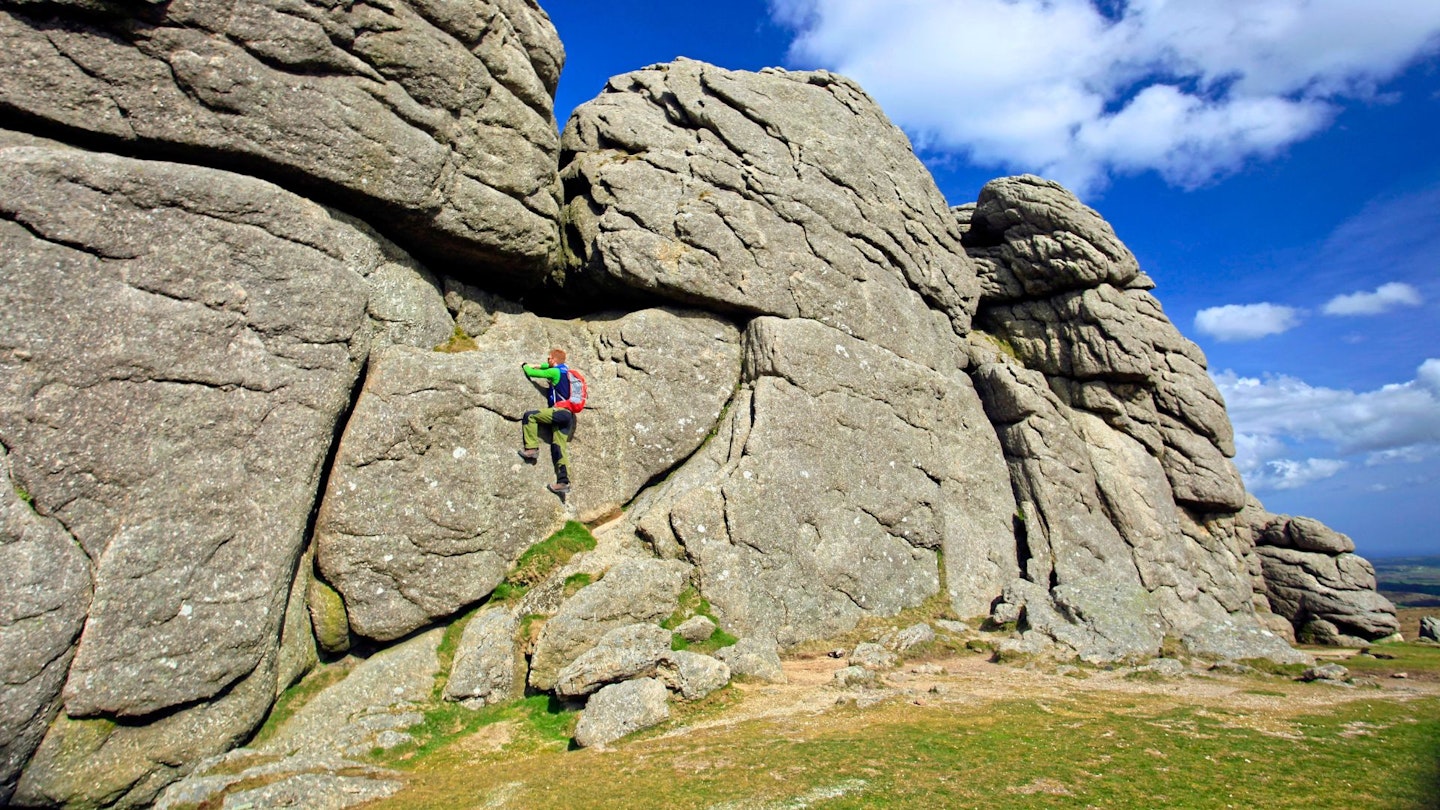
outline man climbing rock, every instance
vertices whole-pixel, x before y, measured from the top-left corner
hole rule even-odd
[[[557,482],[548,485],[549,491],[562,496],[570,492],[568,443],[574,432],[577,413],[583,405],[583,393],[571,390],[575,383],[575,376],[566,364],[566,353],[560,349],[551,349],[545,363],[535,366],[523,362],[522,369],[528,377],[549,383],[546,390],[549,407],[526,412],[522,418],[523,448],[520,452],[521,457],[531,464],[538,459],[539,425],[548,425],[551,430],[551,456],[556,470]]]

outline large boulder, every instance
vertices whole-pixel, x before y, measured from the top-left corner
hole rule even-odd
[[[1180,335],[1148,291],[1153,285],[1106,222],[1057,184],[1025,175],[990,182],[974,207],[955,209],[967,249],[980,271],[984,294],[970,341],[973,376],[1006,454],[1021,513],[1021,556],[1027,587],[1012,588],[998,616],[1011,616],[1023,602],[1030,627],[1094,660],[1152,654],[1166,635],[1189,638],[1198,649],[1217,649],[1232,626],[1247,629],[1237,635],[1257,658],[1279,648],[1257,613],[1256,583],[1249,570],[1253,543],[1236,528],[1233,517],[1245,504],[1243,485],[1229,457],[1234,451],[1232,430],[1200,349]]]
[[[440,667],[439,648],[444,632],[438,629],[423,633],[366,658],[332,665],[345,668],[344,677],[321,690],[280,723],[267,738],[200,763],[192,773],[166,788],[155,805],[159,810],[200,806],[303,807],[341,808],[393,794],[404,786],[398,775],[364,763],[363,758],[377,748],[389,748],[413,739],[407,730],[425,720],[418,707],[431,699]]]
[[[655,726],[669,718],[668,691],[661,681],[651,678],[643,678],[606,686],[590,698],[576,728],[574,742],[581,747],[603,746],[634,732]]]
[[[57,716],[18,781],[13,800],[20,807],[72,807],[147,807],[167,785],[186,774],[194,764],[231,749],[250,737],[273,704],[277,679],[276,654],[265,656],[248,675],[229,687],[223,695],[136,723],[119,724],[107,718],[73,718],[62,712]]]
[[[562,179],[566,189],[566,238],[578,261],[566,284],[636,291],[725,311],[814,319],[914,360],[944,347],[943,333],[968,329],[978,294],[977,281],[960,243],[960,233],[932,177],[916,157],[907,139],[854,82],[828,72],[730,71],[683,59],[613,78],[600,96],[575,110],[562,139]]]
[[[557,146],[552,100],[564,52],[549,18],[535,3],[522,0],[475,0],[466,4],[433,0],[365,4],[272,0],[238,4],[203,0],[143,3],[78,1],[10,4],[0,12],[0,106],[76,138],[147,155],[182,154],[192,163],[242,167],[247,172],[339,203],[430,257],[486,261],[487,268],[536,270],[546,265],[558,248]]]
[[[639,531],[660,553],[694,562],[698,583],[725,628],[740,635],[769,637],[787,645],[847,630],[865,616],[891,615],[920,603],[940,589],[939,555],[943,552],[952,605],[962,615],[983,615],[1017,569],[1012,524],[1014,509],[1001,454],[970,381],[960,369],[938,370],[908,360],[813,320],[757,318],[746,332],[745,386],[714,439],[683,468],[631,509]]]
[[[602,636],[597,644],[559,671],[554,688],[555,693],[562,697],[581,697],[592,693],[605,685],[643,677],[654,677],[659,664],[671,652],[672,632],[653,624],[635,624],[614,629]]]
[[[976,325],[993,335],[1028,368],[1041,372],[1071,406],[1094,413],[1139,442],[1160,460],[1177,502],[1205,512],[1235,513],[1245,505],[1243,485],[1229,457],[1234,455],[1233,432],[1217,389],[1206,373],[1203,352],[1180,334],[1148,291],[1153,285],[1105,221],[1058,184],[1031,176],[998,179],[984,186],[964,239],[986,287]]]
[[[1273,514],[1252,498],[1235,520],[1237,532],[1253,544],[1252,556],[1258,568],[1258,587],[1274,614],[1284,618],[1302,641],[1321,644],[1360,645],[1400,633],[1400,626],[1394,605],[1378,592],[1374,568],[1367,560],[1354,554],[1353,540],[1314,519]]]
[[[517,678],[517,668],[522,665],[517,656],[516,638],[520,622],[512,612],[502,607],[492,607],[481,612],[466,625],[457,648],[444,694],[446,699],[464,702],[467,707],[478,707],[501,703],[517,695],[523,688],[523,678]]]
[[[94,593],[64,688],[65,727],[50,736],[68,739],[79,729],[106,743],[45,746],[26,774],[35,790],[64,799],[66,790],[153,790],[152,775],[234,743],[262,719],[280,677],[293,678],[296,664],[278,661],[282,629],[323,463],[370,345],[400,339],[427,343],[448,331],[448,317],[432,281],[370,230],[269,184],[224,172],[37,146],[5,148],[0,165],[0,416],[0,443],[7,447],[10,475],[35,511],[71,537],[45,565],[68,571],[71,544],[93,562]],[[74,626],[51,622],[48,641],[27,633],[27,645],[70,645]],[[117,780],[98,788],[80,776],[103,761]],[[78,725],[87,717],[135,718],[123,727]],[[137,742],[162,733],[172,735],[159,749]],[[83,606],[88,590],[57,582]],[[401,319],[387,324],[370,316],[372,308]],[[430,308],[411,294],[429,290]]]
[[[316,525],[319,572],[344,597],[352,632],[374,639],[394,639],[485,598],[523,552],[574,516],[587,522],[618,510],[649,482],[691,454],[712,429],[739,380],[739,335],[726,321],[694,313],[648,310],[586,322],[545,320],[532,315],[502,315],[479,337],[476,351],[449,353],[393,347],[374,354],[363,390],[343,436]],[[573,492],[565,504],[544,488],[555,474],[548,459],[527,467],[519,457],[521,415],[544,406],[545,399],[518,369],[522,361],[538,362],[551,345],[569,349],[570,363],[587,375],[591,402],[580,416],[571,448]]]

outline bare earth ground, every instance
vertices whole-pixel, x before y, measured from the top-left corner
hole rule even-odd
[[[1213,706],[1242,711],[1256,723],[1254,730],[1282,734],[1288,719],[1359,699],[1440,696],[1440,677],[1435,673],[1403,673],[1408,677],[1395,679],[1390,671],[1378,672],[1369,689],[1324,688],[1278,678],[1261,681],[1245,676],[1211,674],[1158,680],[1138,680],[1127,676],[1128,670],[1086,670],[1083,678],[1054,673],[1043,668],[1030,669],[993,663],[983,654],[908,664],[884,675],[886,689],[860,691],[862,706],[865,691],[874,691],[874,698],[901,696],[918,706],[953,704],[978,706],[995,700],[1058,700],[1092,692],[1107,695],[1142,695],[1172,699],[1176,705]],[[739,683],[745,699],[719,717],[707,719],[670,731],[657,740],[711,727],[733,725],[754,719],[809,715],[817,717],[855,693],[838,691],[832,686],[835,672],[846,664],[843,660],[818,657],[784,661],[788,684]],[[1341,662],[1359,651],[1351,649],[1311,649],[1319,664],[1331,659]]]

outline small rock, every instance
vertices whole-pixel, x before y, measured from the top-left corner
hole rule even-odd
[[[1224,674],[1241,675],[1255,674],[1257,670],[1250,666],[1227,660],[1218,662],[1211,667],[1210,671]]]
[[[880,645],[875,643],[862,643],[856,647],[849,657],[849,664],[853,666],[860,666],[871,670],[886,669],[893,667],[896,659],[894,654],[890,652]]]
[[[617,628],[605,634],[596,645],[559,671],[554,688],[555,693],[562,697],[578,697],[590,694],[606,684],[653,676],[660,660],[670,653],[671,633],[657,625],[641,623]]]
[[[1004,625],[1018,622],[1022,615],[1023,607],[1018,605],[1007,602],[1000,602],[993,607],[991,615],[991,621],[997,625]]]
[[[1176,659],[1170,658],[1161,658],[1153,661],[1144,668],[1147,670],[1153,672],[1165,677],[1179,677],[1184,673],[1186,668],[1184,663]]]
[[[852,665],[836,671],[833,677],[836,684],[842,687],[848,687],[873,683],[876,675],[870,670],[864,667]]]
[[[668,687],[689,701],[700,700],[729,683],[731,671],[726,664],[712,657],[686,651],[675,651],[664,655],[657,667],[657,677]]]
[[[886,645],[898,653],[903,653],[917,646],[934,641],[936,637],[934,630],[930,625],[922,622],[900,631],[896,633],[892,643]]]
[[[1407,672],[1396,672],[1391,675],[1392,678],[1397,679],[1407,679],[1410,677]]]
[[[778,654],[778,646],[774,640],[757,638],[745,638],[733,645],[723,648],[716,652],[714,657],[726,663],[730,668],[732,676],[747,676],[774,683],[783,683],[787,681]]]
[[[1343,682],[1349,677],[1348,669],[1338,664],[1331,663],[1315,666],[1306,669],[1301,676],[1301,680],[1308,682],[1320,680]]]
[[[911,672],[918,675],[928,675],[932,676],[944,674],[944,670],[941,666],[931,663],[926,663],[915,666],[911,668]]]
[[[701,642],[709,639],[717,629],[717,625],[708,617],[701,615],[697,615],[690,618],[678,626],[674,631],[689,642]]]
[[[972,631],[969,626],[962,622],[951,620],[942,620],[935,621],[935,624],[943,630],[949,633],[959,635],[967,634]]]

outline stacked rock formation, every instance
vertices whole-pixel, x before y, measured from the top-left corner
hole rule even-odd
[[[1342,644],[1395,633],[1394,615],[1350,541],[1307,519],[1271,515],[1247,496],[1231,463],[1232,430],[1200,354],[1165,318],[1138,263],[1099,216],[1056,185],[1029,176],[994,181],[974,206],[951,210],[902,134],[854,82],[826,72],[731,72],[685,59],[618,77],[556,135],[551,100],[564,56],[552,24],[532,0],[409,1],[381,4],[0,1],[0,530],[0,661],[0,802],[20,806],[143,806],[197,766],[249,740],[281,692],[323,656],[401,646],[370,656],[365,685],[406,659],[404,688],[343,724],[344,758],[394,731],[436,670],[434,629],[472,611],[445,688],[451,699],[484,706],[533,688],[589,703],[581,742],[602,744],[741,674],[779,678],[777,651],[939,598],[957,618],[1018,622],[1020,649],[1098,660],[1153,656],[1170,636],[1203,658],[1293,657],[1282,635]],[[551,470],[518,459],[518,418],[542,399],[515,366],[564,346],[593,388],[574,443],[575,494],[564,503],[543,490]],[[515,602],[491,599],[518,559],[568,520],[607,524],[599,548],[577,556]],[[714,613],[682,626],[699,640],[719,626],[743,640],[713,657],[669,649],[667,628],[701,597]],[[281,736],[259,754],[314,759],[314,741]],[[565,321],[520,303],[538,298],[586,314]]]

